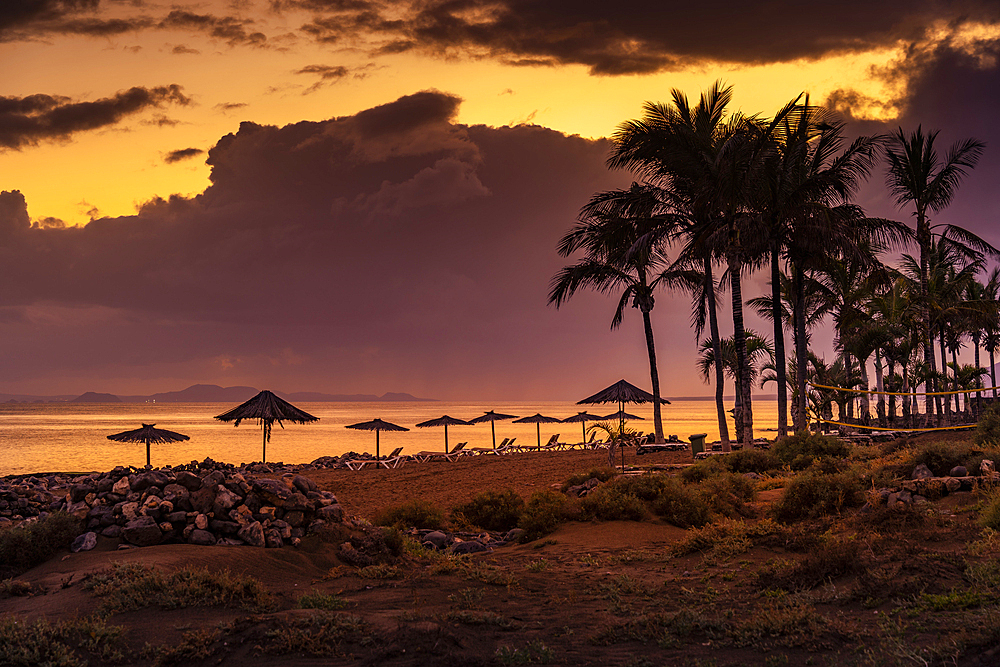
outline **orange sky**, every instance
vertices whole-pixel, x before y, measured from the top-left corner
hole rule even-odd
[[[617,124],[640,113],[643,100],[665,100],[675,86],[693,96],[719,78],[735,86],[734,107],[749,113],[771,113],[802,91],[846,114],[858,132],[921,122],[944,128],[949,142],[991,125],[996,93],[980,82],[996,82],[1000,17],[995,3],[846,2],[835,13],[789,1],[759,7],[733,2],[704,8],[648,2],[619,2],[613,16],[602,2],[564,2],[320,0],[213,0],[176,4],[139,0],[41,0],[3,4],[0,20],[0,190],[21,192],[30,221],[46,228],[135,215],[139,206],[158,197],[200,195],[211,183],[207,152],[244,121],[275,126],[353,116],[425,90],[460,99],[447,121],[456,125],[537,126],[590,139],[608,137]],[[70,371],[54,362],[34,370],[22,361],[44,353],[39,347],[10,352],[22,360],[0,393],[63,391],[91,381],[124,393],[173,389],[187,381],[303,381],[309,389],[350,392],[395,390],[445,395],[449,384],[426,378],[426,370],[386,377],[390,357],[397,365],[406,353],[376,346],[384,361],[318,388],[320,379],[262,353],[239,374],[225,358],[249,358],[249,352],[229,352],[221,338],[213,355],[181,354],[156,366],[135,362],[109,373],[82,367]],[[83,296],[63,285],[4,301],[10,327],[53,327],[52,346],[64,345],[74,327],[93,327],[92,336],[133,316],[134,305],[126,299]],[[481,156],[449,171],[433,160],[421,167],[456,178],[463,202],[499,188],[481,178]],[[487,389],[493,395],[544,396],[547,383],[527,366]],[[709,391],[691,376],[692,342],[686,338],[676,354],[688,360],[673,380],[683,395]],[[545,240],[568,227],[583,200],[566,195],[549,213],[561,217]],[[938,99],[938,80],[970,88],[980,100]],[[341,353],[291,345],[284,359],[330,359]],[[209,327],[200,314],[142,314],[144,323],[193,321]],[[534,267],[542,294],[558,257],[552,256]],[[604,313],[597,317],[600,344],[625,339],[629,333],[607,334]],[[989,161],[969,187],[971,193],[988,193]],[[642,349],[614,362],[641,374]],[[895,211],[883,196],[870,189],[865,196],[887,216]],[[610,175],[604,184],[595,177],[579,186],[609,187],[626,176]],[[686,327],[686,303],[680,298],[674,319]],[[982,213],[997,210],[995,201],[979,201],[973,210]],[[463,390],[482,386],[482,377],[474,375]],[[552,327],[572,319],[552,312]],[[354,359],[360,354],[353,341],[344,347]],[[28,275],[10,274],[9,280],[28,283]],[[423,211],[408,220],[423,225]]]

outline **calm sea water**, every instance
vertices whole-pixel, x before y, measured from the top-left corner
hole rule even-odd
[[[151,446],[152,466],[177,465],[207,458],[234,464],[261,460],[262,436],[258,424],[246,421],[237,428],[212,418],[234,407],[230,404],[196,403],[120,404],[0,404],[0,475],[61,471],[106,471],[118,465],[145,466],[145,445],[108,441],[107,435],[137,428],[144,422],[191,436],[189,441]],[[558,418],[570,417],[585,407],[593,414],[611,414],[617,406],[579,406],[572,403],[551,402],[490,404],[450,402],[391,402],[383,403],[303,403],[298,406],[321,419],[306,425],[286,424],[284,429],[275,426],[267,450],[267,460],[301,464],[325,455],[338,455],[350,451],[375,453],[375,432],[348,430],[346,425],[378,418],[412,429],[408,432],[381,433],[380,452],[384,455],[402,445],[404,453],[444,449],[444,428],[413,428],[416,423],[446,415],[469,420],[488,410],[523,416],[539,413]],[[714,401],[678,400],[662,408],[664,435],[677,434],[683,439],[694,433],[708,433],[709,441],[719,438]],[[449,444],[467,441],[470,447],[491,445],[490,423],[467,427],[448,427]],[[496,422],[497,441],[515,436],[519,443],[536,443],[536,425]],[[757,399],[754,405],[756,436],[772,435],[763,430],[776,426],[775,400]],[[559,432],[562,441],[575,442],[582,438],[581,424],[541,424],[542,442]],[[648,420],[629,423],[651,433],[652,406],[627,406],[628,412]]]

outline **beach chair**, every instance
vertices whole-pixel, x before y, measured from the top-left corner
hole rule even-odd
[[[437,451],[423,451],[413,455],[413,458],[421,462],[438,461],[444,461],[453,462],[458,458],[469,453],[463,449],[467,443],[459,443],[448,453]]]
[[[541,447],[541,451],[547,451],[562,450],[567,448],[569,446],[565,443],[559,442],[559,438],[560,434],[553,434],[547,443]]]
[[[471,455],[478,455],[499,453],[507,446],[510,441],[510,438],[504,438],[500,445],[496,448],[490,447],[474,447],[463,451]]]
[[[377,468],[381,466],[387,468],[394,468],[401,464],[400,459],[400,453],[404,447],[398,447],[383,459],[377,459],[373,458],[367,459],[357,459],[346,461],[345,464],[350,470],[360,470],[370,465]]]
[[[596,436],[596,432],[592,432],[589,440],[583,441],[577,443],[567,444],[565,448],[572,449],[580,448],[583,449],[592,449]]]

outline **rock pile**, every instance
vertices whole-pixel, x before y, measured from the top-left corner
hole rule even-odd
[[[138,546],[183,542],[202,545],[248,545],[260,547],[280,547],[286,544],[298,545],[302,537],[331,523],[343,523],[344,512],[333,493],[321,491],[310,478],[288,472],[279,479],[258,478],[240,471],[233,466],[206,461],[205,468],[189,466],[139,471],[120,467],[106,473],[77,476],[47,475],[0,479],[0,522],[18,521],[56,511],[65,511],[83,520],[93,537],[81,536],[78,550],[92,548],[98,534]]]
[[[883,488],[879,489],[875,504],[891,507],[899,507],[911,505],[920,505],[952,493],[963,491],[971,491],[978,487],[1000,485],[1000,477],[996,474],[994,462],[990,460],[983,460],[980,465],[980,476],[970,476],[965,466],[955,466],[946,477],[935,477],[930,469],[924,464],[917,465],[911,475],[911,479],[903,482],[900,489]],[[866,511],[871,508],[871,502],[861,510]]]

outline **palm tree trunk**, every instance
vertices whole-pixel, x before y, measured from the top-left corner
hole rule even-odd
[[[735,248],[731,248],[728,253],[728,265],[732,294],[732,303],[735,347],[737,364],[740,377],[750,378],[743,314],[743,308],[741,284],[741,271],[742,267]],[[749,447],[753,440],[753,424],[750,382],[739,382],[738,391],[740,395],[743,420],[737,435],[738,441]]]
[[[989,352],[990,360],[990,366],[991,382],[993,398],[996,399],[998,398],[997,390],[996,377],[995,363],[994,354],[994,350],[990,348]]]
[[[942,367],[942,390],[947,390],[948,385],[947,378],[947,352],[945,342],[945,328],[943,322],[939,325],[940,347]],[[952,421],[951,416],[951,397],[945,394],[944,399],[944,413],[945,425],[950,425]]]
[[[731,445],[729,437],[728,426],[723,396],[725,380],[717,313],[715,298],[715,285],[712,273],[712,263],[710,257],[705,257],[704,262],[704,270],[706,285],[706,297],[708,302],[709,320],[715,365],[715,371],[716,403],[721,443],[724,451],[731,451]]]
[[[976,389],[982,389],[982,376],[977,372],[981,370],[980,355],[980,335],[977,330],[972,336],[974,344],[974,363],[977,371],[976,380]],[[975,415],[977,418],[982,412],[982,391],[976,391]]]
[[[904,361],[901,371],[902,391],[904,394],[902,402],[902,414],[904,427],[911,427],[911,398],[909,395],[910,390],[909,383],[909,374],[907,371],[907,365]]]
[[[796,431],[808,429],[806,406],[807,352],[805,321],[804,276],[802,271],[797,267],[793,267],[793,292],[794,296],[793,309],[793,315],[795,334],[795,348],[797,371],[796,377],[797,391],[797,402],[794,408],[794,421]]]
[[[775,240],[771,252],[772,317],[774,325],[774,334],[775,366],[777,378],[777,439],[782,439],[788,435],[786,364],[783,331],[780,284],[779,249]]]
[[[922,298],[921,311],[923,319],[923,325],[921,333],[923,339],[924,363],[931,369],[931,378],[936,370],[933,349],[932,325],[928,300],[929,290],[929,256],[931,248],[931,232],[923,208],[918,205],[916,212],[916,236],[920,251],[920,293]],[[929,420],[934,416],[940,416],[940,407],[936,401],[927,396],[926,411]],[[934,391],[934,382],[929,379],[925,384],[925,391],[929,393]]]
[[[860,396],[858,419],[860,423],[866,425],[870,424],[871,417],[870,412],[869,394],[863,392]],[[867,360],[859,360],[860,376],[863,390],[867,391],[869,388],[869,379],[867,371]]]
[[[650,316],[650,311],[645,308],[641,308],[643,322],[649,360],[652,391],[654,397],[653,408],[655,442],[661,445],[664,441],[661,415],[660,390],[653,335]]]
[[[875,351],[874,367],[876,384],[876,391],[881,392],[877,394],[876,405],[877,420],[880,427],[886,427],[885,397],[882,393],[884,389],[883,371],[881,353],[877,348]]]

